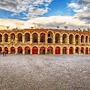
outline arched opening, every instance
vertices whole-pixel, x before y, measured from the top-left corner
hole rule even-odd
[[[63,44],[67,44],[67,36],[68,35],[64,34],[62,36],[62,42]]]
[[[18,35],[18,42],[22,42],[22,34],[20,32]]]
[[[40,35],[40,42],[43,43],[45,42],[45,35],[46,34],[42,33]]]
[[[2,47],[0,47],[0,55],[2,52]]]
[[[38,43],[38,34],[37,33],[33,33],[32,37],[33,43]]]
[[[84,36],[82,34],[81,39],[81,43],[84,43]]]
[[[73,34],[69,35],[69,44],[73,44],[73,35],[71,35]]]
[[[32,49],[32,54],[38,54],[38,49],[35,45]]]
[[[85,54],[88,54],[88,47],[86,47],[85,52]]]
[[[89,38],[89,44],[90,42],[90,36]]]
[[[15,48],[13,47],[11,47],[11,54],[15,54]]]
[[[0,33],[0,42],[2,42],[2,35]]]
[[[22,47],[18,47],[18,54],[22,54],[23,52],[23,51]]]
[[[79,54],[79,47],[76,47],[75,49],[75,53],[78,54]]]
[[[53,54],[53,49],[50,45],[47,49],[47,54]]]
[[[8,53],[8,48],[6,47],[4,47],[4,51],[5,51],[7,55]]]
[[[52,32],[48,32],[48,43],[53,43],[53,33]]]
[[[57,33],[55,36],[55,43],[60,43],[60,34]]]
[[[48,38],[48,43],[52,43],[52,41],[53,43],[52,38]]]
[[[86,43],[88,43],[88,36],[86,36],[86,40],[85,38]]]
[[[69,50],[69,54],[73,54],[73,47],[70,47]]]
[[[40,49],[40,54],[45,54],[45,47],[42,46]]]
[[[60,54],[60,47],[56,47],[55,50],[55,54]]]
[[[5,42],[8,42],[8,34],[6,34],[4,35],[5,39]]]
[[[30,54],[30,49],[27,45],[25,48],[25,54]]]
[[[76,35],[75,38],[75,44],[79,44],[79,35]]]
[[[29,42],[30,40],[30,34],[29,33],[25,33],[25,42]]]
[[[11,35],[11,41],[15,41],[15,34],[13,32]]]
[[[84,54],[84,47],[81,47],[81,54]]]
[[[67,54],[67,47],[63,47],[63,53],[62,51],[63,54]]]

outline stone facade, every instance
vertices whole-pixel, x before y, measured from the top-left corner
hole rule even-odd
[[[9,54],[19,53],[22,54],[89,54],[90,52],[90,33],[89,31],[67,30],[49,29],[25,29],[21,30],[1,30],[0,33],[0,52],[1,54],[4,50],[5,51]]]

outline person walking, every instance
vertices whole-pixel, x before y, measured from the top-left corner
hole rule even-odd
[[[5,53],[4,50],[2,54],[3,54],[4,57]]]

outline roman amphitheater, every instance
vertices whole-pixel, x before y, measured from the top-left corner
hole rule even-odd
[[[70,30],[48,29],[25,29],[21,30],[0,30],[0,52],[1,54],[4,50],[5,51],[9,54],[19,53],[22,54],[89,54],[90,52],[90,31],[88,30],[82,30],[84,31],[78,30]]]

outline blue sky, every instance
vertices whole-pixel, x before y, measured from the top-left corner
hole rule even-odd
[[[48,17],[49,16],[63,15],[73,15],[74,12],[68,10],[67,4],[68,4],[72,1],[68,0],[55,0],[51,1],[51,2],[48,7],[48,9],[49,7],[48,12],[47,12],[42,15],[43,14],[40,15],[39,13],[38,17],[41,16],[41,17],[44,16]],[[17,19],[24,20],[24,16],[26,21],[27,20],[28,20],[28,16],[27,19],[25,15],[24,13],[28,14],[28,11],[26,10],[18,13],[18,11],[15,15],[15,11],[9,10],[7,10],[0,8],[0,18],[4,18]],[[37,8],[39,7],[42,8],[47,8],[43,5],[38,5]]]
[[[18,27],[20,25],[24,25],[23,27],[24,29],[24,26],[28,28],[32,25],[36,27],[40,27],[41,26],[45,28],[54,28],[57,26],[55,25],[60,25],[61,28],[67,25],[69,26],[69,29],[73,29],[76,28],[76,29],[80,27],[81,28],[88,28],[89,26],[89,24],[90,20],[89,22],[90,17],[89,19],[90,13],[89,14],[90,10],[89,8],[90,4],[90,1],[88,0],[34,0],[36,1],[32,0],[13,0],[15,1],[9,0],[0,0],[0,23],[1,27],[2,25],[4,26],[9,25],[10,27],[12,26],[11,24],[13,23],[13,26],[17,27],[14,24],[15,24],[19,23]],[[2,22],[3,19],[3,24]],[[6,23],[9,22],[8,24]]]

